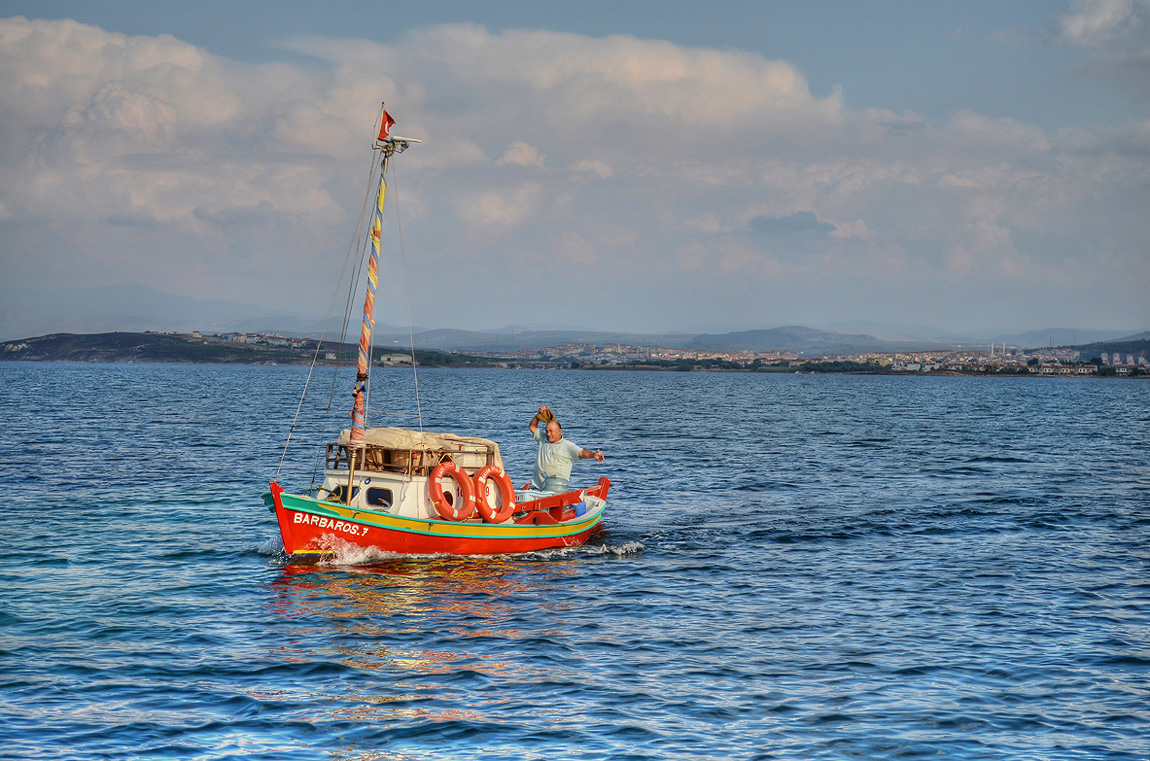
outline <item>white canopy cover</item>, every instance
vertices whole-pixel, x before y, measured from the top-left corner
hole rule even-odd
[[[434,452],[484,453],[493,455],[493,463],[503,469],[503,464],[498,445],[495,441],[479,437],[463,436],[451,433],[421,432],[408,429],[389,427],[365,429],[365,440],[367,444],[389,449]],[[350,429],[344,429],[339,436],[339,444],[346,445],[350,442]]]

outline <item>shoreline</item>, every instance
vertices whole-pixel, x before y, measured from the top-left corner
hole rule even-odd
[[[497,363],[419,364],[419,369],[492,370],[500,371],[515,370],[589,372],[723,373],[762,375],[848,375],[886,377],[935,377],[1070,379],[1150,379],[1150,373],[1125,375],[1093,373],[1087,374],[1048,374],[1029,372],[964,372],[951,370],[912,371],[793,369],[706,368],[702,367],[686,369],[645,365],[584,365],[573,367],[566,363],[544,366],[537,362],[518,364]],[[307,367],[311,363],[304,361],[197,361],[189,360],[122,358],[117,359],[101,358],[8,358],[0,356],[0,362],[10,363],[138,365],[258,367]],[[347,362],[321,360],[316,362],[317,367],[348,368],[355,367]],[[388,365],[375,362],[372,367],[378,369],[409,369],[411,365]]]
[[[1073,361],[1072,356],[1060,361],[1022,354],[997,362],[976,356],[948,359],[920,360],[902,355],[845,359],[841,357],[797,358],[770,361],[723,358],[640,359],[608,363],[578,356],[496,357],[421,349],[374,348],[380,358],[372,367],[411,368],[413,355],[418,368],[580,370],[615,372],[711,372],[953,377],[1150,377],[1150,369],[1139,347],[1135,365],[1107,365],[1096,358],[1091,362]],[[342,367],[354,363],[359,345],[268,335],[232,334],[120,333],[92,334],[55,334],[0,343],[0,361],[144,364]]]

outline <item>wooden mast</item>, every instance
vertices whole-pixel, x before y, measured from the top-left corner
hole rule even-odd
[[[380,174],[377,199],[370,235],[371,241],[371,250],[368,263],[367,284],[364,302],[354,390],[354,401],[351,415],[352,421],[349,436],[349,473],[345,501],[350,503],[358,454],[364,451],[367,420],[368,379],[371,356],[371,336],[374,325],[374,303],[378,282],[378,265],[380,250],[380,241],[386,193],[386,178],[389,159],[408,147],[408,139],[390,137],[390,128],[395,122],[381,103],[380,115],[377,125],[379,132],[372,149],[381,151]]]

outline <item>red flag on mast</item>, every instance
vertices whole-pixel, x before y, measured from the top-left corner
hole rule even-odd
[[[391,126],[395,125],[395,120],[391,117],[385,109],[382,112],[381,124],[378,141],[382,142],[388,139]]]

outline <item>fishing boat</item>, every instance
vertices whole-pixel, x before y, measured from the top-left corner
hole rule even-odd
[[[419,140],[391,135],[395,120],[381,107],[372,149],[379,154],[373,223],[364,241],[367,277],[349,427],[325,447],[322,483],[314,483],[306,493],[288,493],[278,482],[278,470],[264,501],[277,517],[285,553],[298,562],[367,550],[408,555],[439,554],[461,555],[522,553],[584,544],[601,525],[611,481],[604,477],[594,485],[554,494],[515,488],[504,468],[498,444],[488,438],[422,430],[422,415],[417,428],[369,427],[367,419],[376,290],[389,162]],[[419,373],[413,350],[411,371]]]

